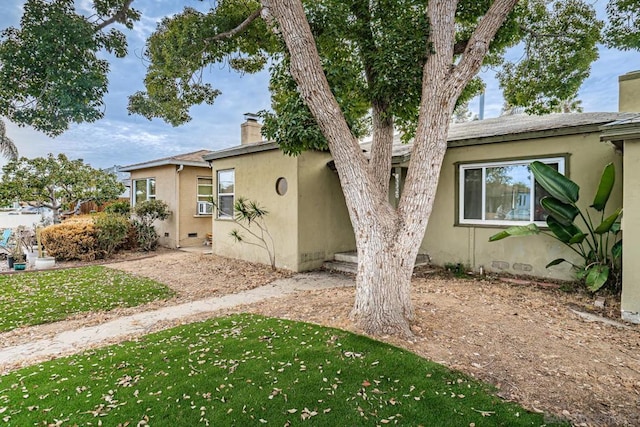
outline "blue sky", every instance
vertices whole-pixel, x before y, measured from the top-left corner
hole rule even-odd
[[[212,0],[134,0],[134,7],[142,11],[142,18],[133,31],[128,31],[129,55],[123,59],[111,58],[109,93],[105,98],[105,118],[95,123],[74,125],[64,134],[56,138],[51,138],[30,128],[21,128],[6,122],[8,136],[15,142],[22,156],[34,157],[63,152],[71,158],[81,158],[94,167],[131,164],[201,149],[221,149],[239,144],[240,128],[244,113],[269,109],[268,73],[241,76],[225,68],[217,67],[206,71],[214,86],[222,91],[213,106],[197,106],[191,110],[193,121],[178,128],[158,120],[149,121],[141,116],[128,116],[126,108],[128,95],[142,89],[146,66],[140,58],[146,38],[155,28],[158,21],[163,17],[181,11],[186,5],[205,11],[210,5]],[[640,68],[640,53],[601,49],[600,58],[593,66],[590,78],[584,84],[579,95],[585,111],[617,111],[617,76]],[[491,70],[481,72],[486,81],[485,118],[498,116],[503,103],[501,92]],[[0,29],[19,24],[24,0],[2,0],[0,6]],[[477,114],[480,102],[476,99],[470,103],[470,109]],[[598,0],[595,6],[602,12],[607,2]],[[77,0],[78,4],[86,7],[91,4],[90,0]]]

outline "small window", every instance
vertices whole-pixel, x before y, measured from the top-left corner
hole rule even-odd
[[[137,203],[150,200],[156,200],[156,187],[155,178],[146,178],[144,179],[138,179],[133,181],[132,205],[135,206]]]
[[[221,170],[217,172],[217,196],[218,212],[217,214],[218,218],[227,219],[232,219],[234,210],[235,172],[232,168],[228,170]]]
[[[286,194],[288,189],[288,184],[286,178],[282,177],[281,177],[276,180],[276,192],[277,194],[282,196]]]
[[[537,160],[547,164],[564,174],[565,168],[565,158],[553,158],[470,164],[461,165],[459,171],[459,224],[502,225],[508,226],[526,224],[533,222],[544,223],[546,215],[540,204],[540,200],[549,194],[535,181],[528,165]]]
[[[213,211],[213,185],[212,178],[198,177],[197,180],[197,215],[211,215]]]

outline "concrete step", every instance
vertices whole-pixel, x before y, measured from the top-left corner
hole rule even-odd
[[[416,258],[415,265],[415,267],[426,265],[428,265],[430,262],[430,258],[428,254],[418,254]]]
[[[350,274],[357,274],[357,263],[338,261],[327,261],[322,265],[325,270],[338,272]]]
[[[334,261],[327,261],[323,264],[323,268],[330,271],[334,271],[352,274],[357,274],[357,252],[348,252],[346,253],[336,253],[334,256]],[[426,254],[418,254],[414,268],[430,264],[430,257]]]
[[[339,262],[352,263],[357,264],[358,259],[357,252],[353,251],[354,252],[348,252],[338,253],[334,254],[334,260]],[[430,260],[428,254],[418,254],[416,258],[415,266],[428,264]]]
[[[334,260],[340,262],[353,263],[357,264],[357,252],[353,251],[354,252],[349,252],[335,253],[334,256]]]

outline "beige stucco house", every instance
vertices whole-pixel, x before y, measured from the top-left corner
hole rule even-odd
[[[551,259],[570,256],[563,245],[544,236],[521,239],[514,238],[492,243],[488,241],[490,236],[508,226],[536,221],[543,225],[544,220],[534,204],[544,195],[532,183],[526,166],[535,159],[552,164],[582,186],[582,203],[587,207],[600,179],[600,173],[607,163],[614,162],[621,183],[622,159],[615,146],[601,141],[600,126],[616,121],[636,117],[634,113],[583,113],[542,116],[516,115],[456,125],[452,125],[449,136],[449,148],[445,157],[433,211],[420,252],[428,254],[434,264],[459,263],[471,268],[555,278],[572,278],[572,272],[564,264],[548,270],[544,267]],[[212,164],[219,206],[232,206],[232,198],[241,196],[257,201],[270,212],[268,222],[276,242],[277,266],[298,271],[317,268],[338,253],[355,250],[355,241],[337,175],[333,169],[330,153],[309,151],[297,157],[284,156],[275,143],[258,142],[214,152],[203,157]],[[266,255],[260,250],[236,243],[229,233],[235,226],[230,211],[215,214],[213,249],[215,253],[266,263]],[[411,152],[411,144],[402,144],[398,139],[395,144],[389,198],[393,205],[399,199]],[[608,206],[620,206],[622,202],[622,187],[618,186]],[[283,179],[287,184],[286,194],[278,194]],[[365,153],[371,144],[363,143]]]
[[[546,162],[581,185],[581,202],[585,208],[590,204],[604,166],[611,161],[615,164],[618,183],[608,205],[613,210],[624,203],[624,257],[623,312],[626,319],[640,321],[640,267],[632,261],[640,258],[640,246],[631,244],[640,237],[640,189],[640,168],[631,166],[640,164],[640,72],[620,76],[620,113],[584,113],[537,116],[518,115],[454,125],[450,129],[448,150],[443,164],[434,207],[420,252],[428,254],[434,264],[459,263],[470,268],[563,279],[574,278],[570,269],[565,263],[548,269],[544,266],[555,257],[571,258],[571,254],[565,246],[546,236],[507,239],[489,244],[488,237],[509,226],[536,222],[545,225],[538,203],[544,192],[533,181],[526,165],[535,160]],[[261,141],[258,123],[252,118],[243,125],[243,138],[240,146],[207,154],[202,157],[211,164],[215,197],[221,209],[213,215],[213,251],[217,254],[266,263],[269,259],[262,249],[237,243],[228,233],[237,226],[233,223],[232,202],[240,196],[257,201],[269,211],[268,224],[276,244],[276,263],[278,267],[299,271],[316,268],[339,253],[355,250],[355,241],[337,175],[332,168],[331,155],[325,152],[307,152],[295,158],[282,154],[275,143]],[[394,148],[390,200],[393,204],[399,197],[411,152],[411,144],[403,145],[398,141]]]
[[[203,245],[211,232],[213,207],[212,201],[213,187],[211,168],[209,163],[203,160],[203,156],[212,153],[208,149],[121,167],[120,171],[130,173],[131,186],[130,193],[131,206],[145,200],[161,200],[168,204],[171,214],[166,221],[159,221],[156,225],[160,238],[159,244],[172,248]]]
[[[241,146],[214,152],[203,157],[211,163],[215,186],[214,190],[218,208],[213,217],[213,253],[256,262],[269,263],[268,254],[260,247],[236,242],[229,232],[239,228],[233,221],[233,203],[240,196],[257,202],[268,211],[267,225],[276,245],[276,266],[296,271],[302,271],[318,268],[336,252],[352,250],[355,246],[354,237],[337,174],[326,165],[332,160],[328,152],[308,151],[296,157],[286,156],[278,148],[277,143],[261,142],[260,124],[251,115],[241,127]]]
[[[622,220],[623,238],[623,277],[621,303],[622,319],[640,324],[640,257],[640,203],[640,114],[636,116],[608,124],[602,127],[601,140],[614,144],[622,154],[623,170],[622,178],[623,186],[623,199],[624,215]],[[620,76],[619,80],[620,86],[619,111],[640,111],[640,71],[630,73]]]

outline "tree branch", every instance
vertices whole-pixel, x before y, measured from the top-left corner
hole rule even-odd
[[[126,0],[126,1],[121,10],[114,15],[110,18],[104,21],[96,26],[96,32],[100,31],[103,29],[116,22],[123,23],[126,19],[126,14],[134,0]]]
[[[529,34],[533,37],[536,38],[559,38],[566,37],[566,34],[556,33],[541,33],[526,27],[527,26],[521,25],[519,27],[522,32]]]
[[[479,70],[488,51],[490,43],[518,0],[495,0],[481,19],[466,45],[460,61],[455,65],[456,49],[460,49],[462,42],[455,43],[455,15],[457,2],[452,0],[430,0],[427,11],[430,23],[429,43],[432,51],[429,55],[423,69],[423,87],[419,118],[408,172],[403,193],[398,208],[400,218],[405,222],[406,232],[417,234],[423,233],[431,211],[443,159],[446,151],[448,123],[456,101],[464,89]],[[423,216],[415,220],[415,212],[423,212]]]
[[[335,164],[343,187],[349,187],[350,195],[346,200],[351,216],[352,222],[358,222],[360,210],[366,205],[371,206],[372,185],[367,169],[367,163],[358,141],[351,132],[341,109],[333,94],[326,78],[310,27],[300,0],[281,0],[277,1],[261,0],[263,5],[279,24],[278,28],[290,53],[291,63],[290,70],[292,76],[297,83],[302,97],[312,113],[327,140],[329,148],[335,160]]]
[[[204,40],[205,42],[216,41],[225,39],[230,38],[238,34],[243,31],[256,19],[261,15],[262,10],[263,9],[259,8],[250,15],[241,23],[236,27],[229,31],[218,34],[212,37]]]
[[[369,164],[369,172],[376,187],[376,193],[383,195],[382,200],[388,200],[386,196],[389,192],[390,176],[392,161],[393,137],[394,135],[393,120],[387,109],[387,104],[382,101],[374,101],[372,107],[372,112],[373,132]]]
[[[478,72],[489,49],[490,42],[504,22],[508,15],[513,9],[518,0],[496,0],[482,18],[472,35],[460,61],[454,71],[453,78],[463,80],[467,82]]]
[[[389,111],[389,100],[379,95],[372,102],[372,121],[373,127],[371,147],[369,161],[369,172],[377,188],[376,192],[382,195],[388,194],[392,159],[393,129],[393,119]],[[350,9],[358,21],[362,22],[362,29],[359,33],[360,57],[364,67],[364,73],[369,89],[373,91],[378,83],[378,73],[371,58],[376,57],[379,53],[375,45],[368,0],[363,0],[359,2],[353,2]]]

